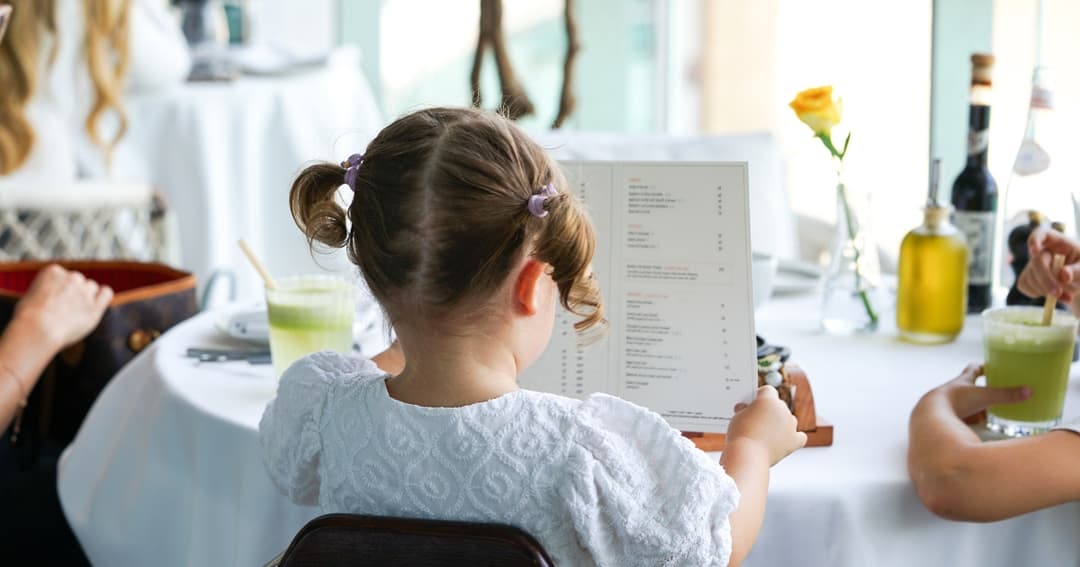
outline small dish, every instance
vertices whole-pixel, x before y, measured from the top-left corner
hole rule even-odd
[[[255,344],[264,346],[269,344],[269,329],[266,306],[262,305],[251,305],[235,307],[221,311],[214,319],[214,324],[218,331],[232,338]]]
[[[778,265],[777,271],[773,284],[773,295],[795,295],[813,292],[818,289],[823,277],[823,270],[816,264],[797,260],[781,259]]]
[[[778,261],[775,256],[755,251],[752,254],[752,267],[751,265],[753,303],[755,310],[768,301],[772,294],[775,279],[778,267]]]
[[[221,310],[214,318],[214,326],[222,334],[254,345],[265,346],[269,345],[269,328],[266,304],[246,304]],[[377,309],[370,309],[356,314],[353,324],[353,337],[362,345],[385,342],[381,314]]]

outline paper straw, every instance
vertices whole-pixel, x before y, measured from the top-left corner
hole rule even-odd
[[[1056,295],[1048,295],[1045,300],[1042,321],[1042,326],[1049,326],[1053,318],[1053,314],[1058,298]],[[1054,254],[1052,261],[1052,274],[1057,282],[1060,273],[1064,266],[1065,257],[1060,254]]]
[[[265,282],[266,287],[269,289],[276,289],[276,285],[272,277],[266,267],[258,258],[242,238],[238,243],[242,251]]]

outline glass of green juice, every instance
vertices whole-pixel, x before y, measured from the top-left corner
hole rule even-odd
[[[326,275],[305,275],[276,279],[276,288],[266,288],[271,356],[277,376],[281,376],[293,362],[311,353],[328,350],[346,354],[352,351],[353,338],[352,331],[355,306],[355,287],[344,279]]]
[[[993,406],[987,410],[987,429],[1012,437],[1033,435],[1047,431],[1060,423],[1077,331],[1077,319],[1071,314],[1055,311],[1051,325],[1041,325],[1043,307],[1016,307],[993,308],[983,313],[986,382],[989,387],[1029,386],[1033,395],[1027,400],[1019,403]]]

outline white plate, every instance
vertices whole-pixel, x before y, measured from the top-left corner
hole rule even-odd
[[[269,344],[268,327],[266,320],[266,310],[265,305],[249,305],[230,308],[221,311],[214,317],[214,324],[218,331],[232,338],[255,344],[264,346]]]
[[[780,259],[773,287],[773,295],[792,295],[809,293],[817,290],[822,280],[823,270],[816,264],[796,260]]]
[[[253,344],[264,346],[269,345],[267,314],[265,304],[250,304],[232,307],[221,311],[214,317],[214,324],[217,330],[226,336]],[[353,337],[362,345],[367,345],[373,341],[380,344],[385,341],[381,319],[377,310],[372,309],[362,315],[358,313],[353,325]]]

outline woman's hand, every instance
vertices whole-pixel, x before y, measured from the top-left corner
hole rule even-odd
[[[1026,295],[1033,298],[1055,295],[1064,301],[1071,302],[1080,290],[1080,243],[1056,231],[1040,227],[1032,232],[1027,243],[1031,258],[1017,281],[1019,290]],[[1065,259],[1065,267],[1055,275],[1051,269],[1053,254],[1062,254]]]
[[[54,350],[60,350],[82,339],[96,327],[113,296],[111,288],[100,285],[77,272],[68,271],[56,265],[50,265],[39,272],[26,294],[16,305],[13,324],[19,330],[44,340],[47,347]]]

